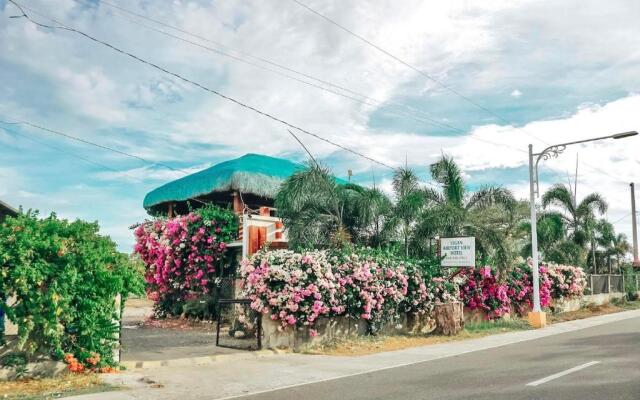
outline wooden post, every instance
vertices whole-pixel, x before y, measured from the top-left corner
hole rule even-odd
[[[244,207],[238,191],[233,191],[232,194],[233,205],[233,209],[236,214],[242,214],[244,209]]]
[[[169,203],[168,208],[168,218],[173,218],[174,216],[174,203]]]

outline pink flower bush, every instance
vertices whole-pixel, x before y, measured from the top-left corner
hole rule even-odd
[[[532,274],[530,266],[526,265],[525,266],[515,267],[510,273],[507,279],[508,289],[508,295],[515,311],[518,315],[522,316],[532,309],[532,299],[533,295]],[[539,285],[540,291],[540,299],[541,307],[548,307],[551,303],[551,287],[553,282],[549,278],[546,266],[540,266],[540,281]]]
[[[167,303],[164,311],[169,311],[173,304],[193,300],[212,291],[215,287],[216,265],[226,253],[226,240],[230,240],[232,233],[235,229],[225,210],[208,209],[201,213],[194,212],[170,219],[161,219],[145,222],[134,228],[135,242],[134,251],[146,266],[145,276],[148,297],[156,301],[156,305]],[[220,215],[220,219],[206,218]]]
[[[327,259],[326,253],[318,251],[302,254],[287,250],[278,250],[269,252],[261,251],[255,254],[250,260],[242,260],[240,272],[243,279],[243,292],[245,296],[252,300],[251,308],[262,313],[270,313],[270,319],[279,321],[282,327],[297,326],[312,326],[319,317],[329,315],[338,315],[344,313],[344,308],[339,298],[337,279]]]
[[[360,318],[370,321],[376,327],[378,323],[394,320],[398,315],[400,305],[406,298],[408,291],[408,279],[404,265],[382,265],[371,258],[352,254],[344,257],[336,268],[336,274],[340,298],[347,314],[355,318]]]
[[[277,320],[283,328],[291,326],[312,326],[320,317],[344,315],[358,319],[365,319],[373,324],[392,319],[398,315],[399,304],[406,299],[408,284],[408,279],[402,266],[394,268],[384,267],[366,258],[361,258],[355,254],[342,257],[329,257],[325,251],[312,251],[301,254],[286,250],[256,253],[250,260],[243,260],[241,267],[244,294],[252,300],[251,307],[258,312],[269,313],[272,320]]]
[[[497,319],[510,312],[510,308],[511,300],[508,295],[509,289],[507,284],[499,282],[495,273],[488,265],[480,268],[469,268],[462,271],[460,275],[465,279],[460,289],[460,296],[466,307],[473,309],[479,309],[485,311],[488,319]]]
[[[532,308],[533,287],[532,282],[532,273],[529,265],[522,265],[510,271],[504,283],[499,282],[495,273],[491,268],[486,266],[478,269],[468,269],[463,274],[465,281],[461,286],[461,298],[467,307],[471,309],[480,309],[486,311],[488,319],[497,319],[510,311],[511,305],[517,314],[524,315]],[[541,308],[549,307],[553,298],[573,298],[582,296],[586,282],[581,268],[569,266],[545,265],[539,265],[540,279],[539,283]]]
[[[550,264],[548,267],[548,276],[552,283],[552,297],[558,299],[570,299],[580,297],[583,295],[586,284],[586,278],[582,268],[571,266]]]

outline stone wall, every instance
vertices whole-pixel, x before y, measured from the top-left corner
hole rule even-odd
[[[338,338],[347,338],[367,335],[369,330],[367,321],[362,319],[357,320],[347,317],[319,318],[312,328],[305,327],[297,328],[282,328],[279,322],[270,319],[268,313],[262,315],[262,347],[268,349],[291,349],[295,351],[302,351],[309,347],[323,343],[326,343]],[[380,328],[379,333],[387,335],[404,334],[428,334],[436,328],[435,321],[424,314],[404,314],[399,320],[385,324]],[[311,336],[311,328],[318,334]]]

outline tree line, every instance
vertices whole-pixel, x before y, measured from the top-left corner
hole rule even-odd
[[[399,168],[394,172],[391,196],[377,187],[369,188],[337,180],[327,168],[312,161],[284,181],[276,197],[275,205],[288,230],[290,247],[297,249],[317,249],[343,247],[352,245],[386,249],[408,258],[432,257],[436,252],[435,237],[475,236],[479,262],[493,265],[502,270],[509,270],[520,257],[527,258],[531,254],[529,202],[515,198],[511,191],[500,185],[485,186],[475,191],[469,191],[462,171],[453,158],[444,155],[428,167],[432,180],[432,186],[422,185],[415,170],[407,167]],[[601,193],[591,193],[578,202],[569,186],[557,183],[543,194],[537,224],[539,251],[543,261],[580,266],[592,273],[608,272],[614,259],[619,267],[631,248],[625,235],[616,233],[612,224],[604,218],[608,205]]]

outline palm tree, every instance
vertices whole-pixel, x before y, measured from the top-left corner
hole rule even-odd
[[[601,255],[600,259],[609,266],[609,273],[611,273],[611,264],[610,259],[613,254],[613,242],[616,237],[613,225],[605,219],[601,219],[595,223],[594,232],[594,243],[601,248]],[[592,257],[595,257],[595,252],[592,252]]]
[[[553,212],[542,212],[537,214],[537,237],[538,249],[542,255],[541,259],[549,261],[556,261],[549,258],[554,251],[555,247],[565,239],[565,227],[563,218],[559,213]],[[521,233],[526,236],[530,236],[531,228],[530,221],[524,221],[520,227]],[[531,241],[527,240],[522,249],[522,256],[526,258],[531,255]]]
[[[404,247],[405,258],[409,256],[409,245],[417,220],[424,205],[425,198],[417,177],[414,171],[406,167],[396,170],[393,180],[393,189],[396,202],[392,210],[388,227],[389,229],[398,228]]]
[[[461,170],[452,158],[443,155],[441,159],[429,167],[433,180],[440,186],[440,190],[433,188],[424,188],[424,195],[428,205],[422,216],[419,226],[419,230],[423,235],[433,233],[445,236],[472,235],[476,237],[478,250],[485,255],[492,254],[499,267],[506,268],[513,258],[509,246],[517,225],[516,202],[512,193],[504,187],[498,186],[485,187],[473,193],[467,192]]]
[[[283,182],[275,198],[275,206],[287,229],[290,244],[292,248],[316,248],[339,247],[355,240],[361,244],[379,246],[384,240],[386,230],[384,228],[386,216],[391,208],[391,200],[378,189],[369,189],[356,185],[337,181],[328,169],[310,161],[305,169],[297,171]]]
[[[608,208],[608,204],[600,194],[596,193],[592,193],[583,198],[579,204],[568,186],[561,184],[557,184],[550,188],[542,197],[542,204],[545,209],[552,205],[559,208],[569,234],[569,238],[576,244],[583,247],[590,245],[592,254],[593,266],[594,272],[596,267],[595,260],[595,256],[596,244],[595,240],[596,218],[596,213],[604,214]]]
[[[319,248],[328,247],[333,244],[340,244],[350,240],[348,231],[345,227],[346,211],[350,209],[349,202],[353,200],[354,194],[351,187],[339,185],[331,174],[329,170],[314,163],[309,163],[307,167],[296,172],[284,181],[275,199],[275,206],[287,229],[290,244],[294,248]]]
[[[393,204],[387,195],[377,188],[369,189],[358,187],[358,195],[352,203],[353,208],[350,213],[355,219],[353,224],[357,242],[374,247],[380,247],[388,240],[388,236],[389,231],[386,226],[388,218],[393,209]]]
[[[632,247],[628,241],[626,235],[622,233],[616,235],[613,239],[612,244],[612,254],[616,257],[618,269],[619,271],[621,267],[621,262],[620,258],[625,256],[632,251]]]

